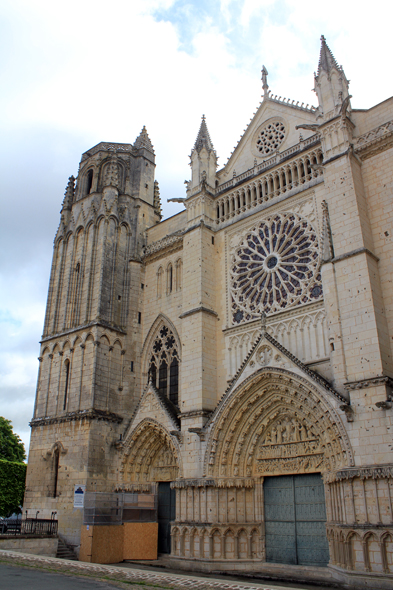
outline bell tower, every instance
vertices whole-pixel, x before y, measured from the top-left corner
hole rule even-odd
[[[134,144],[100,143],[83,154],[76,180],[72,175],[68,182],[62,206],[60,223],[54,242],[54,249],[44,329],[41,344],[39,374],[33,420],[25,505],[27,511],[39,509],[42,517],[50,517],[51,511],[56,511],[67,541],[77,543],[82,517],[81,511],[73,509],[74,486],[84,486],[87,491],[112,491],[116,476],[114,465],[114,444],[119,437],[137,402],[139,363],[142,340],[144,270],[141,261],[142,249],[145,243],[145,230],[161,220],[161,210],[158,185],[155,181],[155,154],[145,126]]]

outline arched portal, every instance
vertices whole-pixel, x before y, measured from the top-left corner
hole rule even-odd
[[[247,481],[260,491],[254,492],[250,517],[257,522],[259,513],[262,523],[262,552],[267,562],[323,567],[329,563],[329,549],[326,533],[327,514],[322,474],[353,464],[350,443],[336,408],[343,401],[332,390],[324,389],[323,384],[315,384],[304,375],[275,367],[264,367],[253,374],[235,389],[228,392],[205,428],[210,431],[205,460],[205,475],[223,485],[244,486]],[[237,505],[248,507],[246,490],[237,495]],[[252,541],[248,537],[247,555],[253,554]],[[229,542],[225,541],[224,546],[232,555]],[[226,496],[218,492],[217,498],[227,500]],[[245,549],[238,546],[236,551],[244,553]],[[250,522],[246,516],[243,521]]]
[[[270,475],[282,475],[288,473],[301,473],[324,472],[353,464],[352,454],[349,440],[341,420],[334,407],[334,401],[328,399],[329,393],[322,393],[314,384],[300,376],[284,369],[274,368],[264,368],[254,374],[226,397],[210,420],[210,432],[205,461],[205,474],[210,476],[243,477]]]
[[[122,466],[122,476],[123,484],[134,483],[149,483],[169,481],[175,480],[179,475],[179,461],[180,455],[179,451],[168,432],[157,422],[151,419],[144,419],[130,434],[123,445],[124,451]]]

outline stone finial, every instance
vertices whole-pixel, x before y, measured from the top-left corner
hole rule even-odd
[[[105,175],[104,186],[112,186],[118,188],[119,184],[119,171],[118,167],[117,156],[115,152],[111,158],[109,165],[105,168]]]
[[[74,202],[75,190],[75,178],[73,175],[69,177],[67,186],[65,192],[64,198],[63,200],[61,213],[62,212],[67,210],[70,211],[73,203]]]
[[[134,146],[135,148],[139,149],[143,148],[150,152],[154,154],[154,149],[148,134],[145,126],[143,126],[141,133],[135,141]]]
[[[265,66],[263,64],[262,68],[261,73],[262,71],[262,87],[264,91],[264,97],[268,96],[269,92],[269,87],[267,81],[268,72]]]
[[[206,121],[205,115],[202,115],[202,119],[199,131],[194,145],[194,149],[199,153],[204,146],[209,152],[214,151],[214,147],[211,140],[207,126]]]
[[[333,244],[332,239],[329,214],[327,202],[324,200],[322,203],[322,238],[321,242],[322,250],[322,258],[323,262],[329,262],[334,256]]]
[[[162,212],[160,195],[159,184],[157,180],[155,180],[154,183],[154,199],[153,203],[154,211],[159,217],[161,220],[162,218]]]

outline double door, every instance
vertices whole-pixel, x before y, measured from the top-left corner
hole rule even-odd
[[[303,565],[320,566],[326,566],[329,560],[329,552],[325,526],[326,518],[324,488],[321,474],[306,474],[271,477],[267,477],[264,482],[265,526],[266,558],[268,562]]]

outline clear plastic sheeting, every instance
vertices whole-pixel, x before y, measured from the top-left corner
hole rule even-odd
[[[84,506],[84,518],[83,523],[86,525],[117,525],[129,522],[157,522],[157,494],[149,493],[138,493],[116,492],[112,493],[94,492],[86,492]]]

